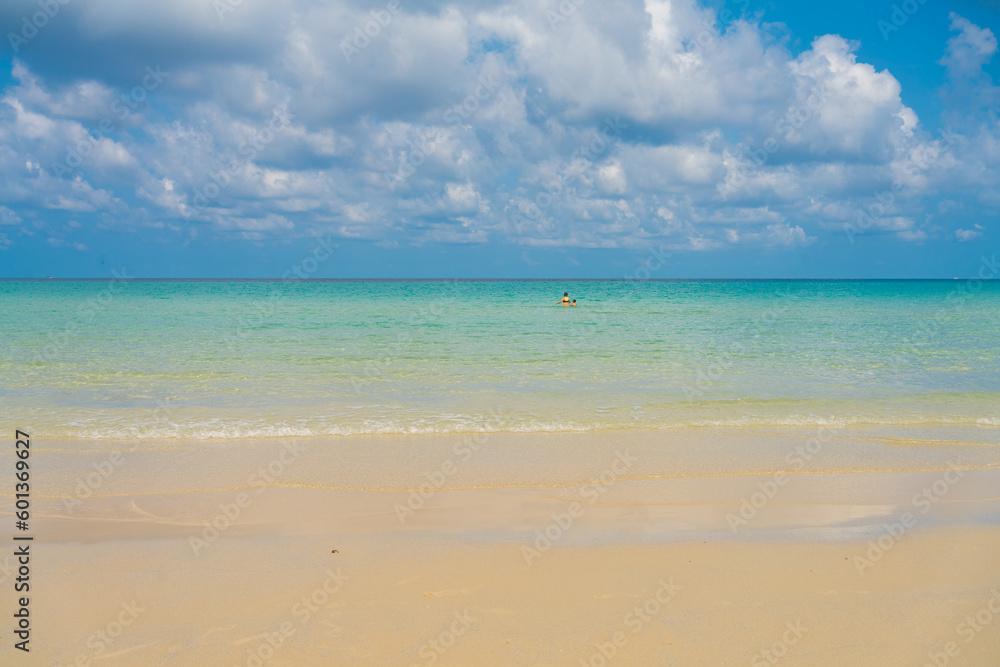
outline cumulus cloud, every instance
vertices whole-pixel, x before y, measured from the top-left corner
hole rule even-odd
[[[966,242],[982,236],[984,227],[978,224],[975,224],[973,229],[955,229],[955,235],[956,239],[961,242]]]
[[[960,33],[948,40],[945,54],[939,62],[948,68],[951,77],[978,75],[981,69],[992,57],[997,50],[998,44],[996,37],[990,29],[977,26],[955,12],[951,12],[949,16],[951,29]]]
[[[858,45],[836,35],[821,35],[795,54],[766,25],[747,15],[720,27],[716,11],[693,0],[630,0],[612,5],[586,3],[569,13],[559,1],[449,4],[427,1],[384,16],[352,3],[241,4],[219,16],[209,3],[187,0],[140,10],[125,0],[69,4],[34,53],[16,56],[0,104],[0,193],[11,208],[0,210],[0,225],[41,224],[51,212],[72,213],[86,225],[112,229],[152,229],[190,239],[207,233],[256,241],[330,233],[392,247],[405,244],[493,242],[531,247],[638,248],[657,242],[672,248],[709,251],[730,247],[801,247],[853,220],[896,183],[893,200],[874,215],[870,231],[915,243],[947,232],[922,215],[923,196],[942,191],[989,205],[1000,154],[995,126],[981,125],[950,138],[928,135],[893,74],[858,59]],[[952,13],[953,31],[941,61],[953,79],[977,77],[998,46],[992,32]],[[115,104],[142,82],[148,67],[163,67],[165,81],[119,114]],[[0,11],[0,20],[16,22],[31,4],[17,0]],[[958,229],[956,240],[974,239],[978,231]]]

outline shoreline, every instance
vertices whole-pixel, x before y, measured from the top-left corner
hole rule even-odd
[[[182,418],[174,411],[165,407],[153,410],[137,411],[132,415],[141,423],[144,416],[147,423],[156,423],[156,427],[107,428],[89,432],[65,432],[57,425],[50,441],[83,441],[104,442],[139,441],[153,443],[198,442],[213,444],[246,440],[305,439],[445,437],[461,438],[475,436],[580,436],[593,435],[610,437],[639,432],[667,434],[706,431],[733,431],[742,430],[756,432],[829,431],[886,432],[943,432],[952,431],[966,433],[1000,431],[1000,422],[996,416],[968,415],[960,418],[938,419],[925,415],[921,421],[890,419],[880,421],[858,416],[850,419],[820,418],[805,419],[799,413],[787,418],[773,417],[741,417],[733,420],[695,419],[665,423],[657,422],[585,423],[561,424],[526,421],[516,424],[504,424],[497,420],[470,420],[452,430],[435,426],[395,430],[379,430],[362,423],[355,424],[346,431],[313,431],[311,426],[292,427],[281,421],[265,427],[261,425],[241,433],[238,429],[246,425],[222,427],[207,431],[192,423],[177,424],[170,420],[174,417]],[[490,412],[491,419],[502,413],[498,409]],[[35,427],[35,431],[46,432],[44,425]],[[994,443],[999,438],[986,436]]]
[[[557,488],[597,481],[623,452],[631,457],[626,470],[615,472],[615,478],[637,480],[851,473],[930,472],[957,466],[967,469],[1000,469],[1000,428],[979,426],[893,427],[872,425],[851,427],[704,427],[664,430],[646,429],[588,432],[499,432],[438,434],[325,436],[204,440],[178,439],[122,440],[33,438],[42,461],[49,496],[73,495],[82,481],[95,496],[283,486],[342,490],[405,491],[417,489],[434,477],[436,488],[463,489],[504,488]],[[99,473],[99,486],[86,483],[95,472]]]

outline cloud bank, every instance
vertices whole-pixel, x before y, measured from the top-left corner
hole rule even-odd
[[[956,121],[933,133],[903,101],[900,83],[891,73],[858,60],[858,45],[836,35],[820,35],[796,54],[789,49],[782,29],[734,7],[721,13],[689,0],[601,3],[570,0],[449,3],[398,0],[374,7],[351,2],[265,4],[227,0],[142,4],[122,0],[52,3],[59,10],[29,37],[27,27],[41,5],[18,0],[0,10],[11,53],[10,80],[0,94],[0,247],[9,248],[24,236],[44,235],[53,246],[75,244],[80,227],[131,232],[166,243],[220,237],[264,243],[331,235],[390,246],[491,243],[530,247],[641,248],[660,245],[672,251],[710,252],[733,247],[800,248],[828,239],[849,243],[862,235],[883,235],[908,245],[938,238],[972,241],[982,230],[950,227],[941,215],[960,203],[988,215],[996,215],[1000,128],[990,110],[1000,98],[983,69],[999,48],[993,33],[954,13],[939,64],[947,71],[946,107]]]

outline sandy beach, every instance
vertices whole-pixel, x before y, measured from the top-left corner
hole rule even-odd
[[[0,577],[0,667],[791,667],[1000,667],[1000,0],[809,3],[788,0],[266,1],[2,0],[0,13],[0,217]]]
[[[1000,652],[1000,569],[995,562],[1000,543],[1000,478],[994,429],[853,429],[812,432],[799,429],[705,429],[596,433],[304,438],[219,443],[164,441],[155,446],[89,440],[39,441],[34,454],[39,478],[32,560],[33,665],[186,665],[440,665],[939,664],[986,665]],[[754,457],[718,457],[711,444]],[[5,661],[15,659],[10,644],[0,648]],[[754,448],[733,446],[749,438]]]

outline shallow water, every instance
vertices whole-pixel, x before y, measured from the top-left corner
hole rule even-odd
[[[0,281],[0,314],[4,343],[0,348],[0,405],[10,424],[55,437],[114,438],[225,438],[372,433],[444,433],[470,431],[556,431],[725,425],[918,424],[1000,426],[1000,286],[988,281],[973,289],[964,281],[579,281],[128,281]],[[574,309],[555,305],[564,290],[581,303]]]

